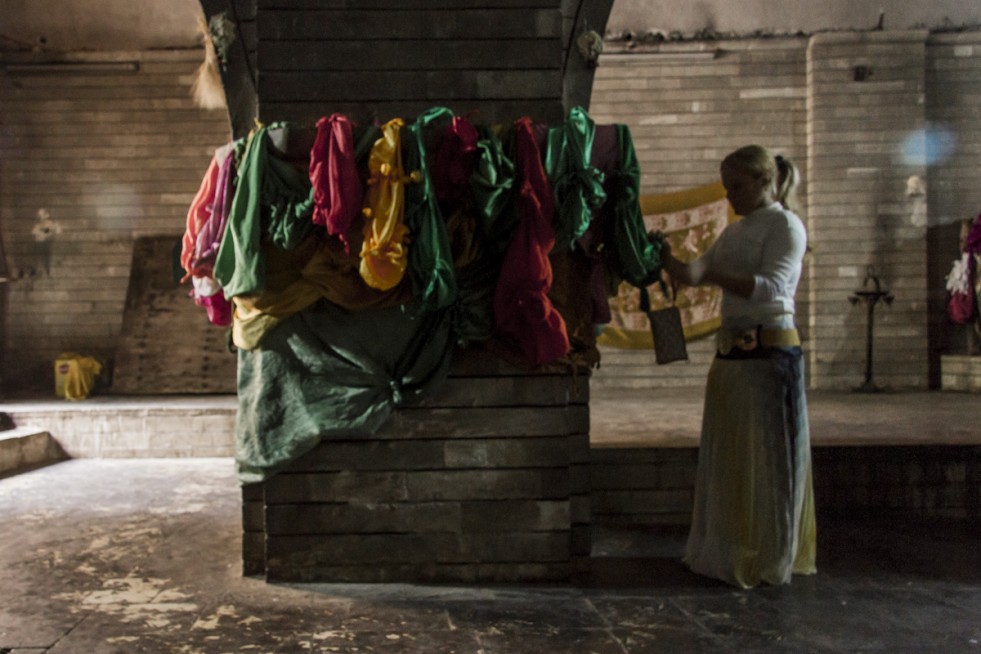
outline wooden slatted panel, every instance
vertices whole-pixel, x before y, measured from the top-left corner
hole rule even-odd
[[[227,350],[227,329],[208,324],[206,310],[196,306],[188,294],[189,286],[179,285],[173,278],[172,251],[180,236],[139,237],[133,245],[133,260],[120,337],[117,342],[112,392],[125,394],[196,393],[235,393],[237,358]]]
[[[441,40],[457,40],[479,44],[482,39],[515,38],[533,38],[556,39],[561,49],[561,16],[556,9],[530,8],[478,9],[473,8],[444,10],[401,8],[374,11],[364,10],[268,10],[260,2],[258,28],[260,53],[263,41],[286,40],[292,41],[315,40],[354,40],[363,42],[370,48],[370,42],[378,40],[425,39],[434,43]]]
[[[312,125],[321,116],[338,111],[357,119],[386,120],[395,116],[410,118],[433,106],[446,106],[461,114],[477,115],[483,123],[507,122],[526,114],[544,122],[562,119],[563,20],[559,0],[501,1],[480,2],[471,7],[444,0],[419,0],[415,2],[312,2],[305,0],[258,0],[257,43],[259,119],[267,123],[280,120]]]
[[[361,102],[440,99],[452,101],[466,101],[484,99],[521,99],[536,100],[541,98],[543,92],[560,92],[558,78],[550,71],[527,70],[511,71],[493,71],[454,70],[450,71],[374,71],[367,80],[362,72],[330,72],[326,71],[263,73],[262,93],[274,97],[279,101],[309,101],[310,97],[352,102]]]

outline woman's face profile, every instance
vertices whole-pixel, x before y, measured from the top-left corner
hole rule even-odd
[[[737,215],[744,216],[756,209],[767,204],[769,200],[766,191],[766,185],[763,179],[755,177],[743,171],[724,164],[721,168],[721,179],[726,192],[728,201]]]

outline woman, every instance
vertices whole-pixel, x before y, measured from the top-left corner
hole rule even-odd
[[[742,587],[789,583],[792,574],[815,573],[815,530],[809,437],[800,342],[794,323],[794,295],[800,278],[807,234],[800,218],[790,208],[799,177],[796,167],[787,158],[772,156],[766,148],[752,144],[730,153],[721,163],[721,176],[730,205],[742,219],[729,225],[702,258],[686,264],[673,257],[666,243],[663,252],[665,268],[674,280],[691,285],[714,284],[722,288],[722,327],[717,337],[718,351],[708,374],[692,523],[684,560],[692,571]]]

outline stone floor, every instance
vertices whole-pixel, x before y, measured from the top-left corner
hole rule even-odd
[[[679,563],[683,534],[611,531],[595,535],[592,580],[579,586],[275,585],[240,576],[240,499],[231,459],[90,459],[65,461],[0,480],[0,653],[100,654],[107,653],[337,652],[602,654],[661,652],[981,652],[981,559],[978,528],[947,524],[819,522],[819,573],[784,586],[742,591],[691,575]]]

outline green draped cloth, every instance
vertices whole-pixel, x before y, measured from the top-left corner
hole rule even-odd
[[[266,335],[259,349],[238,352],[238,399],[236,460],[241,483],[260,482],[317,445],[322,438],[346,438],[370,435],[378,430],[396,406],[414,402],[433,391],[446,378],[452,352],[449,325],[444,312],[429,312],[398,308],[349,312],[323,300],[315,306],[289,317]]]
[[[594,210],[603,205],[606,200],[606,193],[603,188],[604,174],[589,163],[595,131],[595,123],[581,107],[573,107],[563,125],[549,129],[544,166],[556,200],[557,216],[555,227],[556,238],[553,251],[571,247],[589,228]]]
[[[611,231],[605,248],[609,268],[621,278],[637,288],[645,288],[662,277],[661,242],[648,236],[639,202],[640,170],[629,127],[618,123],[616,129],[620,159],[617,171],[607,182],[608,193],[615,201]]]
[[[492,336],[494,327],[493,312],[494,293],[501,266],[501,262],[517,222],[517,214],[512,198],[514,166],[497,135],[485,127],[477,126],[478,136],[474,165],[469,182],[471,192],[460,212],[472,221],[476,255],[465,264],[456,268],[458,297],[451,309],[452,328],[456,342],[462,346],[485,341]]]
[[[448,125],[454,116],[449,109],[438,107],[426,111],[411,125],[407,127],[408,136],[405,140],[405,152],[404,167],[406,171],[421,171],[420,183],[406,185],[405,198],[405,225],[409,230],[411,241],[409,248],[409,269],[413,281],[414,295],[420,302],[423,309],[436,310],[448,307],[456,300],[458,290],[453,267],[453,260],[444,219],[440,210],[427,163],[425,138],[427,127]]]
[[[498,258],[503,257],[518,221],[518,215],[512,199],[515,173],[513,161],[506,154],[502,142],[495,133],[483,126],[478,126],[477,156],[470,182],[474,200],[474,211],[478,220],[479,232],[485,248]]]
[[[227,298],[261,291],[265,284],[265,268],[261,253],[264,238],[285,250],[296,248],[315,228],[312,222],[313,194],[308,172],[269,153],[268,130],[282,128],[283,124],[277,123],[257,130],[249,142],[238,176],[238,187],[231,206],[227,225],[215,262],[213,276],[221,286]]]

